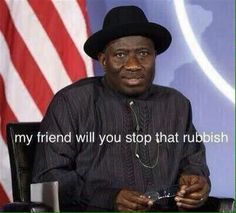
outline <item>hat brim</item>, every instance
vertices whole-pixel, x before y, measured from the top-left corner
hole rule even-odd
[[[167,29],[160,25],[153,23],[148,22],[150,23],[135,23],[123,25],[101,30],[95,33],[90,37],[88,39],[85,43],[84,46],[84,51],[91,57],[96,60],[98,60],[98,53],[103,51],[105,47],[110,41],[123,37],[128,36],[139,35],[150,38],[154,43],[155,47],[156,53],[159,54],[165,51],[170,45],[172,39],[170,33]]]

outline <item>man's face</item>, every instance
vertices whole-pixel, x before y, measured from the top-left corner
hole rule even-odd
[[[98,57],[100,62],[104,69],[105,73],[105,78],[110,87],[122,93],[127,95],[132,96],[138,95],[144,93],[150,86],[152,82],[154,77],[155,67],[155,50],[154,45],[151,39],[145,37],[139,36],[129,36],[117,39],[109,43],[105,49],[104,53],[100,53]]]

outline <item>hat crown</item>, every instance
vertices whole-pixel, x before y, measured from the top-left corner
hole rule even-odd
[[[126,24],[137,23],[147,23],[148,21],[143,11],[139,8],[135,6],[122,6],[114,8],[108,12],[104,20],[103,25],[103,29]]]
[[[107,14],[104,19],[103,28],[88,38],[84,45],[84,50],[88,55],[98,61],[98,54],[104,50],[108,43],[114,40],[122,37],[133,36],[143,36],[149,38],[154,42],[156,53],[159,54],[165,51],[169,46],[171,42],[171,35],[169,31],[164,27],[156,23],[149,22],[143,11],[137,6],[130,5],[128,6],[121,6],[111,9]]]

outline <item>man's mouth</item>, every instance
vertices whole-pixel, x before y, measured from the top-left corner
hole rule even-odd
[[[128,76],[130,77],[126,76],[128,77],[122,77],[122,80],[127,84],[132,86],[140,84],[143,80],[145,78],[141,77],[132,77]]]
[[[126,71],[122,73],[121,74],[122,81],[131,86],[133,86],[141,84],[144,79],[145,76],[144,76],[142,72],[132,72]]]

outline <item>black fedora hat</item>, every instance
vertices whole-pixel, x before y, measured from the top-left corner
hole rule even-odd
[[[84,45],[84,51],[91,57],[96,60],[99,52],[103,51],[106,45],[111,41],[122,37],[135,35],[139,35],[147,37],[153,40],[157,54],[164,52],[169,46],[171,42],[171,35],[169,31],[164,27],[158,24],[154,23],[148,21],[143,11],[139,7],[133,6],[119,6],[121,7],[116,7],[110,10],[107,14],[104,19],[103,26],[102,30],[98,31],[88,38]]]

